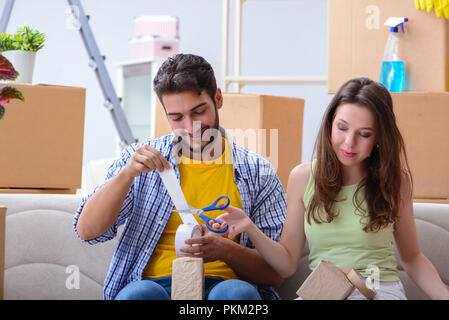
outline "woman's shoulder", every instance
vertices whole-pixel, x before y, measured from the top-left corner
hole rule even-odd
[[[293,168],[290,174],[290,175],[300,179],[306,178],[307,181],[310,176],[310,175],[312,168],[312,163],[310,162],[305,162],[303,163],[302,163]]]
[[[308,184],[310,177],[312,169],[312,163],[310,162],[305,162],[300,164],[293,168],[290,174],[288,183],[291,188],[292,186],[295,190],[295,192],[299,192],[300,194],[304,194],[304,192]]]

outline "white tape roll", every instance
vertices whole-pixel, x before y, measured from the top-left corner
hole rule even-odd
[[[178,228],[175,235],[175,247],[176,253],[178,257],[187,256],[191,255],[180,251],[180,248],[184,246],[190,246],[187,244],[185,244],[185,240],[191,238],[199,237],[202,236],[202,229],[200,225],[188,224],[181,224]]]

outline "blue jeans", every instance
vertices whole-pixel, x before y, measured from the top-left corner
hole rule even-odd
[[[208,300],[261,300],[261,297],[256,288],[247,282],[240,280],[230,279],[232,280],[224,280],[219,277],[205,277],[205,298]],[[171,292],[171,276],[165,276],[167,277],[155,278],[148,278],[138,281],[131,282],[121,289],[115,298],[115,300],[170,300]]]

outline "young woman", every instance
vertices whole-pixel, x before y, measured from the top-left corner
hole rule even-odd
[[[289,178],[287,190],[287,214],[280,242],[272,241],[263,234],[240,209],[229,207],[226,213],[218,217],[230,226],[229,238],[245,231],[255,246],[269,264],[283,277],[289,277],[296,271],[306,240],[309,246],[310,269],[314,269],[322,259],[329,261],[340,267],[352,267],[365,277],[372,276],[373,269],[378,270],[379,282],[376,299],[406,299],[402,284],[399,279],[393,247],[394,236],[402,265],[409,276],[431,299],[449,299],[449,292],[432,264],[423,254],[419,246],[413,214],[412,195],[412,183],[402,137],[397,127],[390,94],[385,87],[367,78],[357,78],[349,81],[342,86],[329,105],[322,122],[315,145],[314,154],[317,158],[311,163],[303,163],[293,169]],[[364,298],[357,289],[348,299]]]

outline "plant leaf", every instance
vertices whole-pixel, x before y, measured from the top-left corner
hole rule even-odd
[[[15,80],[19,74],[14,68],[8,59],[6,58],[2,55],[0,55],[0,80]]]
[[[16,88],[9,86],[7,86],[0,89],[0,102],[4,104],[5,100],[16,99],[21,99],[19,100],[25,101],[25,99],[21,91]]]
[[[45,38],[45,33],[42,33],[35,29],[28,26],[21,27],[23,28],[18,28],[16,34],[12,35],[11,46],[16,49],[26,51],[31,51],[35,52],[39,50],[44,46]],[[2,44],[0,37],[0,48]],[[6,42],[5,40],[2,42]]]

